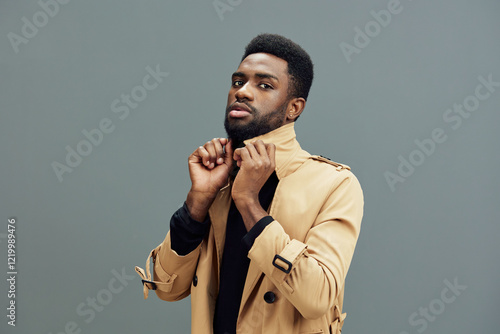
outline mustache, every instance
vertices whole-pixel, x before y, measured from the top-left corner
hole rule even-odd
[[[228,114],[234,105],[236,103],[243,104],[249,108],[252,112],[253,113],[258,113],[258,110],[254,107],[245,102],[242,102],[236,101],[230,105],[226,108],[226,115]]]

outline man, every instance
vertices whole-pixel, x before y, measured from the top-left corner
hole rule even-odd
[[[192,185],[184,205],[171,218],[170,229],[164,241],[150,253],[154,264],[154,275],[151,281],[148,256],[146,270],[136,267],[143,280],[145,299],[150,288],[155,290],[159,298],[170,301],[179,300],[191,294],[192,316],[192,334],[263,333],[340,333],[345,315],[341,313],[345,279],[359,233],[363,208],[363,197],[360,185],[348,166],[336,163],[320,156],[313,156],[301,149],[295,138],[294,124],[304,109],[313,77],[313,65],[308,54],[297,44],[279,35],[261,34],[250,42],[239,66],[232,76],[224,122],[228,138],[215,138],[197,149],[189,156],[188,163]]]

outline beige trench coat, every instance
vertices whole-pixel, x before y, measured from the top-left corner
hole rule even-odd
[[[237,325],[237,333],[267,334],[280,333],[288,334],[339,333],[346,315],[341,313],[344,293],[344,283],[359,234],[363,211],[363,194],[358,181],[347,166],[333,162],[320,156],[312,156],[301,148],[295,137],[294,122],[256,138],[276,145],[276,173],[280,180],[268,212],[274,219],[257,238],[248,255],[250,263],[242,297]],[[179,256],[171,249],[169,232],[163,242],[150,253],[153,263],[153,282],[146,282],[143,288],[146,299],[149,289],[154,289],[159,298],[169,301],[179,300],[191,294],[192,319],[191,324],[193,334],[212,334],[214,312],[219,283],[219,272],[224,246],[226,221],[231,201],[231,184],[227,184],[219,193],[209,211],[211,226],[209,234],[195,250],[184,256]],[[148,256],[146,271],[136,266],[137,271],[143,280],[151,281]]]

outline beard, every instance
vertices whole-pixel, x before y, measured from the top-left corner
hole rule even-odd
[[[260,111],[244,102],[244,104],[252,111],[253,119],[250,123],[244,124],[238,124],[238,121],[231,123],[229,121],[228,115],[232,106],[228,106],[226,110],[225,117],[224,126],[229,139],[233,140],[233,148],[243,147],[243,141],[255,137],[265,134],[280,127],[284,124],[287,105],[288,101],[279,106],[276,110],[264,115]]]

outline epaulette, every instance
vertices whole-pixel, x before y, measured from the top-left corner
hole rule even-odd
[[[339,171],[343,169],[351,170],[351,168],[347,165],[335,162],[326,157],[319,155],[312,155],[311,158],[315,160],[327,163],[336,167],[337,170]]]

